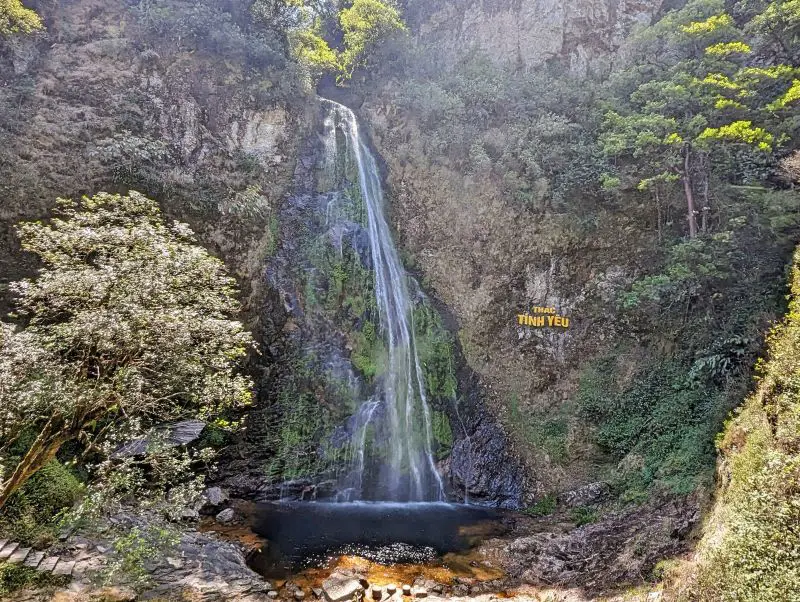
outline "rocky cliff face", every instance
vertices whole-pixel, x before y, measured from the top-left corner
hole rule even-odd
[[[638,24],[649,24],[662,7],[662,0],[505,0],[455,0],[442,2],[410,2],[409,15],[416,35],[428,46],[435,46],[440,53],[444,53],[451,64],[473,49],[480,49],[498,63],[518,64],[526,69],[536,68],[553,59],[568,64],[574,73],[584,73],[591,68],[601,67],[623,43],[627,34]]]
[[[134,188],[159,200],[170,217],[189,222],[203,241],[226,259],[246,293],[249,316],[254,319],[264,293],[259,270],[275,241],[270,226],[277,205],[291,184],[298,140],[305,127],[308,96],[277,49],[261,48],[262,56],[255,56],[256,48],[245,48],[246,32],[235,21],[243,16],[215,1],[196,8],[193,3],[173,2],[156,12],[134,3],[81,0],[67,3],[41,3],[47,26],[46,34],[0,42],[0,192],[3,196],[0,236],[0,308],[7,308],[5,284],[30,273],[34,266],[18,248],[12,228],[17,221],[45,216],[57,198]],[[217,27],[213,41],[208,33]]]

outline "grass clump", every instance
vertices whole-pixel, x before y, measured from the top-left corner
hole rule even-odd
[[[577,527],[579,527],[597,522],[599,518],[599,513],[596,509],[582,506],[573,509],[570,514],[571,520],[575,522]]]
[[[55,587],[67,585],[70,577],[62,576],[57,576],[47,573],[42,573],[28,567],[13,564],[3,563],[0,566],[0,596],[6,597],[24,588],[41,588],[50,586]]]
[[[524,513],[534,517],[542,517],[551,515],[556,511],[557,505],[557,496],[553,493],[549,493],[523,511]]]

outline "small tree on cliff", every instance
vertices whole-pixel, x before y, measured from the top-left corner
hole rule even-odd
[[[157,203],[133,191],[127,197],[103,193],[77,202],[59,199],[60,216],[49,223],[23,223],[17,228],[24,249],[38,255],[44,264],[36,278],[14,283],[21,329],[3,323],[0,332],[0,459],[1,463],[0,508],[29,477],[50,461],[66,441],[98,438],[123,421],[137,420],[145,425],[192,416],[209,417],[221,411],[250,402],[251,381],[234,370],[253,342],[241,323],[231,318],[239,312],[235,286],[221,262],[195,243],[192,232],[184,223],[165,224]],[[22,447],[26,452],[15,456],[9,451]]]

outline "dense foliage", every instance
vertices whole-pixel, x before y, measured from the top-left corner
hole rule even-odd
[[[0,500],[1,506],[38,471],[49,465],[67,442],[79,442],[85,453],[103,458],[103,447],[163,422],[196,416],[208,421],[229,409],[249,403],[251,382],[234,370],[251,345],[251,337],[234,318],[239,309],[233,280],[228,276],[222,263],[196,244],[192,233],[184,223],[165,224],[157,203],[133,191],[127,196],[101,194],[79,201],[59,200],[59,216],[47,223],[24,223],[18,227],[24,249],[38,255],[43,264],[36,278],[18,282],[12,287],[18,296],[16,324],[3,323],[0,344],[0,434],[3,475]]]
[[[724,478],[719,507],[707,526],[707,532],[699,550],[699,570],[696,578],[680,585],[682,599],[706,602],[753,602],[767,600],[778,602],[794,600],[800,588],[800,539],[796,527],[800,518],[800,457],[798,453],[800,438],[800,305],[800,253],[796,253],[792,274],[793,284],[789,315],[770,335],[767,360],[760,367],[761,378],[757,391],[748,399],[743,408],[728,424],[718,443],[724,459],[722,474]]]

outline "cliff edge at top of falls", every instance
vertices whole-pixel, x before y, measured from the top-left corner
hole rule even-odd
[[[575,74],[606,67],[634,27],[649,25],[665,4],[663,0],[512,0],[438,0],[430,2],[413,1],[407,2],[406,17],[416,37],[429,48],[434,48],[447,65],[453,65],[468,52],[479,49],[497,63],[514,63],[528,70],[537,68],[554,59],[568,65]]]

